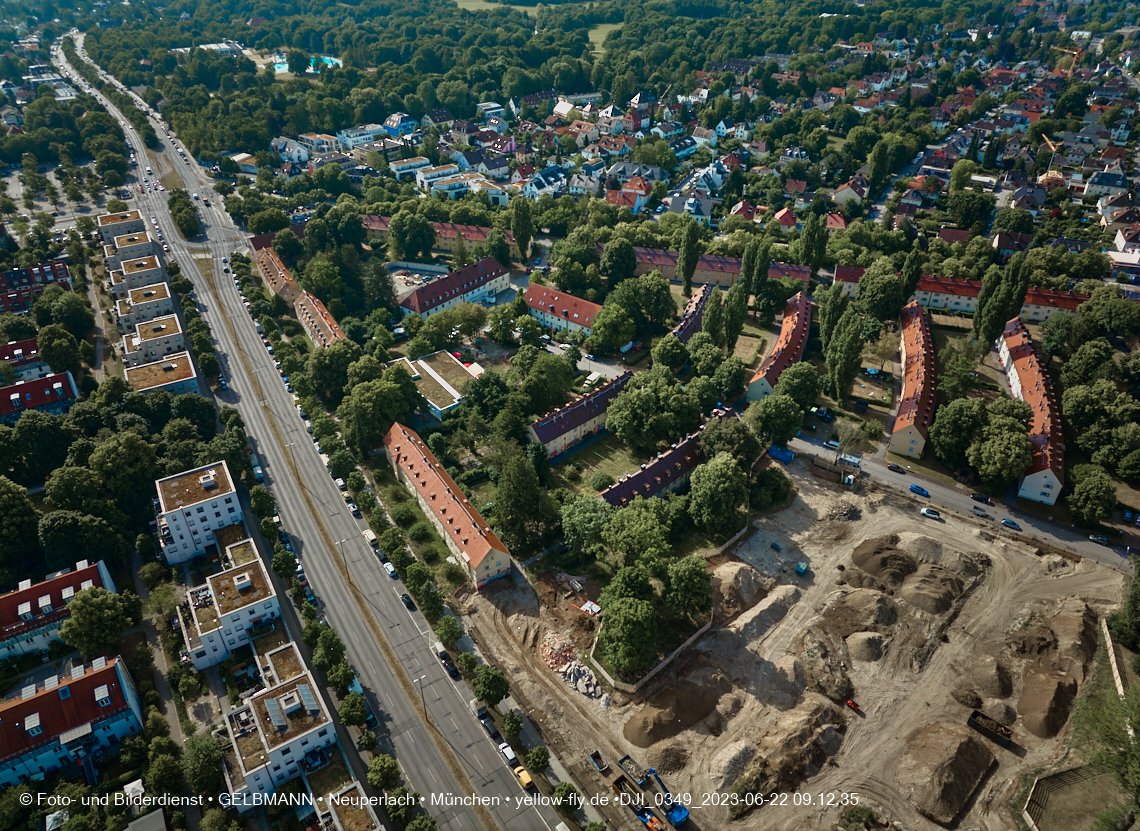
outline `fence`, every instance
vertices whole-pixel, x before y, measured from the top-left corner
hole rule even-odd
[[[1100,621],[1113,675],[1114,682],[1118,693],[1122,698],[1125,694],[1125,690],[1122,681],[1122,676],[1118,665],[1117,658],[1111,637],[1105,618],[1101,618]]]
[[[1050,794],[1067,786],[1080,783],[1103,772],[1101,769],[1085,766],[1034,779],[1022,812],[1022,817],[1033,831],[1040,831],[1038,823],[1047,808]]]
[[[635,693],[651,680],[662,670],[678,657],[682,652],[708,631],[712,625],[711,615],[709,620],[682,644],[634,684],[628,684],[616,680],[603,668],[595,657],[595,653],[598,641],[597,636],[591,648],[590,657],[594,669],[613,687],[627,693]]]

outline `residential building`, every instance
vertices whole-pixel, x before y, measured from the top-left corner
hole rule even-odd
[[[302,291],[294,305],[294,310],[298,319],[314,347],[327,347],[336,341],[345,337],[338,324],[321,300],[307,291]]]
[[[793,364],[801,360],[808,337],[810,327],[811,309],[810,301],[805,293],[801,291],[787,301],[781,324],[781,331],[774,346],[748,384],[746,392],[747,401],[757,401],[770,395],[774,392],[780,375]]]
[[[425,320],[430,315],[465,302],[481,302],[510,287],[510,270],[493,258],[489,257],[459,270],[431,280],[418,287],[401,302],[405,314],[415,313]]]
[[[19,268],[0,273],[0,313],[13,313],[20,314],[28,311],[34,302],[49,285],[58,285],[66,291],[71,291],[71,276],[66,262],[61,259],[27,268]]]
[[[280,616],[280,602],[252,540],[248,539],[226,547],[224,570],[208,577],[205,584],[188,591],[188,604],[180,608],[179,621],[187,650],[195,669],[202,670],[226,660],[233,651],[248,643],[258,631]]]
[[[927,313],[917,301],[911,301],[901,312],[901,340],[903,384],[898,412],[894,422],[888,448],[891,452],[917,459],[922,457],[929,435],[928,431],[934,416],[934,402],[936,379],[934,349]]]
[[[65,414],[79,396],[79,391],[70,372],[52,374],[0,388],[0,423],[13,424],[25,411],[34,410],[51,414]]]
[[[6,364],[9,369],[15,373],[16,380],[21,382],[34,380],[49,374],[51,370],[39,355],[37,337],[18,341],[11,341],[5,344],[0,343],[0,363]]]
[[[291,642],[261,653],[256,639],[252,641],[253,659],[266,686],[225,715],[225,724],[213,733],[224,741],[223,768],[228,792],[238,810],[244,812],[264,802],[264,795],[272,794],[285,782],[323,766],[336,745],[336,730],[318,684],[305,666],[296,646]]]
[[[1011,257],[1016,253],[1026,251],[1032,243],[1033,235],[1025,233],[1010,231],[1001,231],[994,235],[992,242],[993,248],[998,251],[999,256],[1004,259]]]
[[[861,180],[861,177],[857,177],[839,186],[833,195],[832,200],[837,204],[841,205],[851,202],[859,204],[866,198],[867,190],[866,182]]]
[[[702,328],[704,310],[715,288],[707,284],[695,287],[691,296],[687,302],[678,322],[670,332],[683,343],[687,344],[691,337]]]
[[[384,131],[391,137],[402,137],[414,132],[419,125],[419,121],[405,113],[397,112],[388,116],[385,120],[383,126]]]
[[[429,158],[418,156],[403,160],[399,160],[390,162],[389,167],[393,175],[397,181],[401,181],[406,178],[415,176],[416,172],[422,169],[432,167]]]
[[[487,227],[444,222],[433,222],[436,238],[433,250],[437,252],[450,253],[454,251],[461,236],[469,253],[476,244],[485,243],[491,228]],[[377,215],[362,215],[361,218],[369,244],[387,245],[391,218]],[[514,257],[519,255],[510,229],[503,231]]]
[[[742,265],[741,258],[712,255],[701,255],[698,259],[693,278],[693,285],[710,284],[725,288],[731,287],[739,275]],[[656,270],[671,282],[681,282],[677,268],[677,252],[661,249],[654,249],[634,246],[637,263],[635,274],[640,275]],[[810,278],[810,269],[805,266],[776,262],[769,267],[769,279],[792,277],[801,281],[806,292]],[[599,258],[602,253],[602,246],[598,245]]]
[[[1128,190],[1128,179],[1123,173],[1117,172],[1099,171],[1091,175],[1087,181],[1082,192],[1084,197],[1095,196],[1107,196],[1111,197],[1126,194]]]
[[[635,177],[640,177],[651,183],[662,181],[667,182],[669,177],[663,169],[655,165],[648,165],[631,162],[615,162],[606,172],[606,176],[614,178],[621,185]]]
[[[583,440],[604,429],[608,406],[633,376],[632,371],[626,371],[579,398],[539,418],[528,426],[527,431],[532,440],[541,442],[550,458],[570,451]]]
[[[194,393],[199,392],[197,374],[189,351],[173,354],[155,361],[125,368],[126,381],[138,392],[147,392],[165,390],[173,394]]]
[[[558,196],[566,192],[568,187],[568,177],[566,171],[561,167],[549,167],[536,173],[523,187],[523,195],[531,199],[537,199],[546,194]]]
[[[27,683],[19,692],[0,704],[0,786],[43,781],[45,775],[64,768],[87,773],[89,783],[94,781],[93,758],[113,750],[123,738],[141,732],[143,727],[142,705],[122,658],[107,659],[99,657],[89,664],[74,666],[69,673],[48,675],[42,685],[34,681]]]
[[[137,210],[124,211],[126,212],[104,214],[96,218],[97,228],[104,243],[109,243],[119,236],[146,232],[146,225],[141,213]]]
[[[240,153],[229,156],[230,160],[237,166],[239,173],[251,176],[256,176],[258,169],[256,158],[252,155],[248,153]]]
[[[137,324],[135,333],[124,335],[121,346],[122,359],[125,367],[132,367],[155,361],[177,352],[186,352],[187,345],[178,317],[172,314]]]
[[[594,319],[602,309],[601,305],[585,300],[552,287],[531,283],[526,290],[525,299],[529,314],[543,326],[560,332],[581,333],[586,337],[590,336]]]
[[[124,234],[114,239],[112,243],[103,245],[104,264],[108,270],[118,268],[127,260],[138,259],[158,254],[160,249],[150,238],[147,232]]]
[[[99,587],[116,594],[117,590],[103,559],[93,563],[82,559],[76,565],[74,570],[68,569],[49,575],[41,582],[34,584],[29,580],[22,580],[15,591],[0,595],[0,656],[8,658],[45,651],[57,636],[58,630],[70,616],[68,605],[78,592],[88,588]]]
[[[1006,373],[1012,396],[1028,403],[1032,411],[1029,427],[1029,436],[1032,446],[1032,462],[1021,478],[1017,496],[1049,505],[1055,504],[1060,495],[1064,482],[1064,446],[1059,407],[1046,366],[1038,354],[1028,331],[1018,317],[1007,323],[998,345],[999,358]]]
[[[421,120],[422,127],[436,127],[441,133],[448,131],[456,119],[450,110],[446,108],[436,108],[427,111]]]
[[[386,135],[386,128],[378,124],[367,124],[338,131],[336,136],[340,150],[344,153],[349,153],[358,146],[374,142]]]
[[[118,300],[126,299],[130,290],[154,284],[165,284],[167,277],[165,270],[155,255],[134,259],[129,259],[122,262],[119,269],[109,272],[108,286],[113,296]]]
[[[441,350],[414,360],[402,357],[388,364],[402,364],[408,372],[420,393],[428,404],[431,414],[440,421],[462,402],[462,389],[469,382],[482,374],[482,369],[478,364],[464,365],[450,352]]]
[[[416,170],[414,175],[417,186],[423,190],[427,190],[432,183],[438,180],[445,179],[454,178],[461,172],[459,165],[453,163],[436,166],[432,166],[422,167]]]
[[[331,153],[337,151],[339,147],[339,141],[335,136],[326,134],[308,133],[299,135],[297,140],[300,145],[308,150],[311,156],[321,155]]]
[[[162,282],[127,290],[126,297],[116,302],[117,325],[122,333],[133,330],[137,324],[145,322],[156,317],[175,314],[175,307],[168,283]]]
[[[270,149],[281,162],[299,165],[306,163],[310,157],[310,151],[296,140],[285,137],[279,137],[272,140],[270,144]]]
[[[170,565],[183,562],[205,552],[208,546],[216,544],[215,531],[243,520],[243,513],[227,463],[221,460],[216,462],[157,480],[155,484],[157,492],[156,519],[163,556]]]
[[[255,261],[263,280],[273,294],[280,296],[292,307],[301,296],[301,290],[276,252],[270,247],[258,249],[255,253]]]
[[[417,433],[408,427],[395,422],[384,438],[384,453],[400,481],[412,492],[424,513],[436,527],[452,553],[456,555],[477,588],[481,588],[491,581],[510,574],[512,563],[510,552],[462,492]]]

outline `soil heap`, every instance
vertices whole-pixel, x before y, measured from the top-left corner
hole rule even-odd
[[[948,826],[954,821],[995,762],[994,756],[981,737],[959,724],[944,721],[918,729],[908,738],[906,749],[898,763],[897,774],[899,786],[920,813],[937,823]]]

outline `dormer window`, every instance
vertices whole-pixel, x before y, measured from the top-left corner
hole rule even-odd
[[[97,687],[94,694],[98,706],[103,707],[108,707],[111,703],[111,699],[108,685],[102,685]]]

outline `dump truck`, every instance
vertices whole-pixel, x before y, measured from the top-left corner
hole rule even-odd
[[[643,786],[647,780],[647,775],[645,770],[637,763],[632,758],[628,753],[618,760],[619,767],[627,773],[632,781],[639,787]]]
[[[1011,729],[977,710],[973,710],[967,720],[968,725],[972,727],[986,737],[1004,747],[1008,747],[1012,739],[1012,733]]]
[[[589,757],[593,765],[599,773],[605,773],[610,769],[608,764],[604,759],[600,751],[601,750],[594,750]]]

